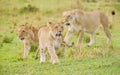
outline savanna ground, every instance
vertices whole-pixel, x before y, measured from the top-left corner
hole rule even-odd
[[[0,0],[0,75],[120,75],[120,5],[119,0]],[[46,22],[54,18],[56,22],[62,21],[62,12],[66,10],[73,9],[74,9],[77,8],[86,11],[96,10],[100,10],[104,12],[109,16],[111,11],[115,9],[116,13],[115,17],[113,21],[110,25],[110,30],[112,34],[113,38],[112,42],[111,42],[110,46],[106,46],[106,38],[105,33],[104,33],[102,28],[100,28],[96,35],[96,43],[91,47],[87,47],[86,45],[89,41],[89,35],[85,34],[82,46],[82,50],[80,50],[74,47],[70,48],[67,48],[67,50],[65,58],[64,58],[59,55],[61,63],[59,64],[54,65],[50,63],[48,58],[46,63],[42,64],[39,63],[39,59],[37,60],[34,59],[35,51],[36,47],[34,46],[32,47],[28,60],[24,60],[22,59],[23,53],[23,45],[21,41],[19,39],[17,35],[17,29],[19,25],[27,23],[40,26],[46,24]],[[71,39],[71,41],[75,41],[76,42],[78,34],[76,32],[75,34]],[[61,53],[61,51],[63,50],[59,49]]]

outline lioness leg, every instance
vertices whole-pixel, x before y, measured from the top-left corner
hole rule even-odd
[[[49,55],[50,53],[52,63],[54,64],[59,63],[59,60],[57,55],[55,51],[55,48],[53,46],[49,46],[48,49]]]
[[[45,49],[41,49],[41,47],[39,53],[40,51],[40,63],[44,63],[46,60],[46,52],[45,54],[46,50]]]
[[[71,42],[73,43],[69,43],[69,40],[71,36],[72,36],[74,32],[73,29],[69,29],[67,32],[65,37],[64,40],[68,46],[71,46],[75,43]]]
[[[79,32],[80,33],[78,39],[76,47],[77,45],[77,47],[81,46],[82,40],[84,35],[84,31],[82,29],[81,33]]]
[[[109,25],[108,20],[108,19],[106,15],[102,13],[100,14],[101,16],[101,24],[103,25],[104,31],[109,40],[108,39],[108,44],[110,42],[112,38],[111,33],[110,34],[108,23]]]
[[[110,33],[109,28],[104,28],[104,30],[106,34],[106,36],[107,36],[109,40],[108,41],[109,44],[112,38]]]
[[[95,33],[91,33],[93,34],[90,34],[90,43],[89,41],[88,46],[92,46],[95,42]]]
[[[25,41],[24,44],[24,59],[27,59],[28,58],[28,54],[31,47],[29,43]]]

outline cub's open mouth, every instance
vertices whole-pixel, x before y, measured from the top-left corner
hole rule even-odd
[[[57,36],[62,36],[62,34],[60,33],[58,34],[55,35]]]

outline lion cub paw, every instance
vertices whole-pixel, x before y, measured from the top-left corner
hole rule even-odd
[[[54,60],[53,59],[52,64],[58,64],[59,62],[59,60]]]

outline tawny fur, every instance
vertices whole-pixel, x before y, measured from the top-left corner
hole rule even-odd
[[[63,24],[59,23],[56,23],[54,24],[50,22],[49,21],[48,26],[45,26],[41,28],[40,29],[38,33],[39,41],[39,46],[38,50],[40,50],[40,63],[44,63],[46,60],[46,51],[47,49],[51,57],[51,62],[54,64],[59,63],[59,59],[56,53],[56,50],[54,50],[60,46],[62,42],[59,42],[62,40],[59,40],[63,38],[61,36],[57,37],[56,38],[56,34],[60,33],[60,31],[62,35],[63,29]]]
[[[102,25],[102,26],[104,29],[104,31],[106,35],[109,40],[108,42],[110,42],[112,38],[111,35],[110,30],[108,24],[109,24],[108,19],[108,18],[103,12],[99,11],[84,12],[79,10],[80,9],[74,9],[76,10],[72,10],[63,12],[63,15],[65,19],[65,24],[69,27],[68,30],[67,35],[66,33],[65,39],[64,39],[66,43],[69,43],[69,39],[73,34],[76,30],[77,32],[78,30],[79,34],[77,45],[79,47],[81,46],[82,40],[84,33],[85,32],[89,33],[91,35],[90,37],[90,41],[88,45],[90,46],[95,43],[95,36],[98,29],[101,25]],[[114,16],[113,13],[112,15]]]
[[[27,25],[20,25],[18,29],[18,34],[19,38],[23,41],[24,45],[24,54],[23,58],[27,59],[28,57],[29,52],[32,44],[38,44],[38,33],[39,27],[36,27],[31,25],[25,24]]]

